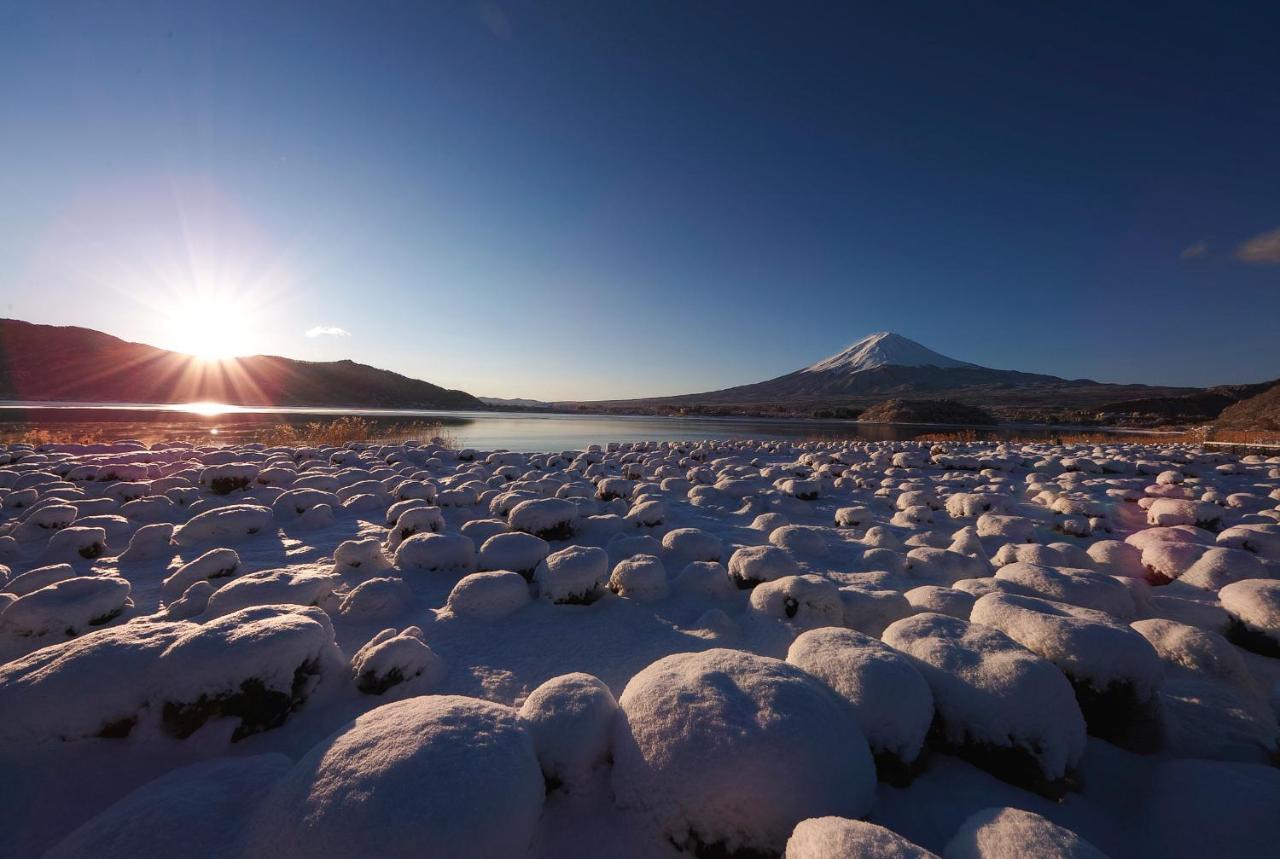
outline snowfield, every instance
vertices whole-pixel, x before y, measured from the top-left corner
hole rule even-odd
[[[179,444],[0,446],[0,855],[74,857],[200,856],[681,857],[1133,857],[1273,855],[1280,823],[1280,457],[1240,456],[1191,446],[864,442],[644,442],[540,454],[448,449],[429,441],[333,448],[195,447]]]

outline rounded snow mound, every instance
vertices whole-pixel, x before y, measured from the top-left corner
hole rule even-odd
[[[499,570],[488,572],[473,573],[462,578],[452,589],[447,600],[446,607],[457,616],[488,620],[494,620],[510,614],[530,602],[529,584],[523,576],[515,572]]]
[[[247,844],[246,855],[274,859],[289,857],[422,857],[424,853],[458,859],[524,855],[528,850],[542,812],[545,787],[532,739],[511,708],[480,700],[452,695],[417,697],[379,707],[364,714],[311,749],[280,782],[261,806]]]
[[[607,686],[594,676],[582,673],[572,673],[550,679],[534,690],[521,707],[519,714],[531,734],[545,780],[549,788],[562,786],[570,790],[583,786],[593,769],[606,763],[611,757],[618,704]]]
[[[749,603],[751,610],[760,615],[791,623],[801,628],[813,628],[843,624],[843,606],[839,590],[828,579],[815,575],[786,576],[760,585],[751,591]]]
[[[884,827],[863,821],[831,816],[803,820],[796,827],[786,845],[784,859],[852,859],[856,857],[875,857],[879,859],[936,859],[936,855]]]
[[[609,574],[609,555],[602,549],[595,547],[571,546],[551,554],[538,565],[533,578],[542,596],[556,603],[567,604],[588,604],[599,598]]]
[[[1280,656],[1280,580],[1247,579],[1223,587],[1219,592],[1219,600],[1231,618],[1226,636],[1234,643],[1265,655]]]
[[[652,664],[631,678],[619,701],[624,717],[617,724],[613,786],[620,805],[649,815],[672,842],[687,849],[782,851],[794,826],[805,818],[830,815],[858,817],[869,811],[874,800],[875,770],[865,739],[850,709],[817,679],[782,661],[733,650],[717,649],[699,653],[674,654]]]
[[[907,657],[875,638],[850,629],[822,628],[804,632],[794,640],[787,654],[787,661],[819,679],[850,704],[884,776],[895,776],[919,757],[934,715],[934,701],[929,686]]]
[[[794,558],[785,550],[772,545],[743,547],[736,550],[729,559],[728,572],[731,579],[742,589],[749,589],[763,582],[798,574],[799,568]]]
[[[1107,859],[1106,855],[1080,836],[1034,813],[1014,808],[990,808],[979,811],[967,818],[945,848],[944,859],[1024,859],[1029,856],[1038,859]]]
[[[180,768],[141,786],[74,830],[45,855],[51,859],[71,859],[88,856],[120,857],[197,855],[217,859],[231,859],[242,854],[242,819],[289,768],[292,762],[281,753],[210,760]]]
[[[933,693],[941,735],[953,749],[1007,781],[1053,794],[1065,787],[1060,781],[1078,762],[1085,747],[1085,723],[1070,683],[1058,668],[994,629],[936,613],[924,613],[892,623],[883,633],[883,642],[912,657]]]

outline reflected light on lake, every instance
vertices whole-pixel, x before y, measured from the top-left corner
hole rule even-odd
[[[209,401],[202,401],[189,403],[176,407],[175,410],[207,417],[212,417],[236,411],[237,407],[221,403]]]

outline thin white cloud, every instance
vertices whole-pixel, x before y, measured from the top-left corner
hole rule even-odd
[[[321,336],[336,336],[347,337],[351,336],[350,332],[340,327],[334,326],[315,326],[305,331],[305,336],[309,338],[313,338]]]
[[[1204,240],[1194,242],[1183,250],[1180,255],[1183,260],[1199,259],[1206,256],[1209,251],[1209,245]]]
[[[1235,255],[1238,260],[1250,263],[1264,265],[1280,265],[1280,226],[1274,229],[1255,236],[1242,243],[1236,250]]]

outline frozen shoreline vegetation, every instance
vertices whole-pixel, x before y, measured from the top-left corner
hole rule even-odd
[[[0,854],[278,856],[1069,856],[1263,855],[1280,839],[1280,725],[1280,459],[1232,455],[1191,446],[714,441],[628,444],[542,454],[448,449],[435,444],[196,448],[177,444],[0,446]]]

